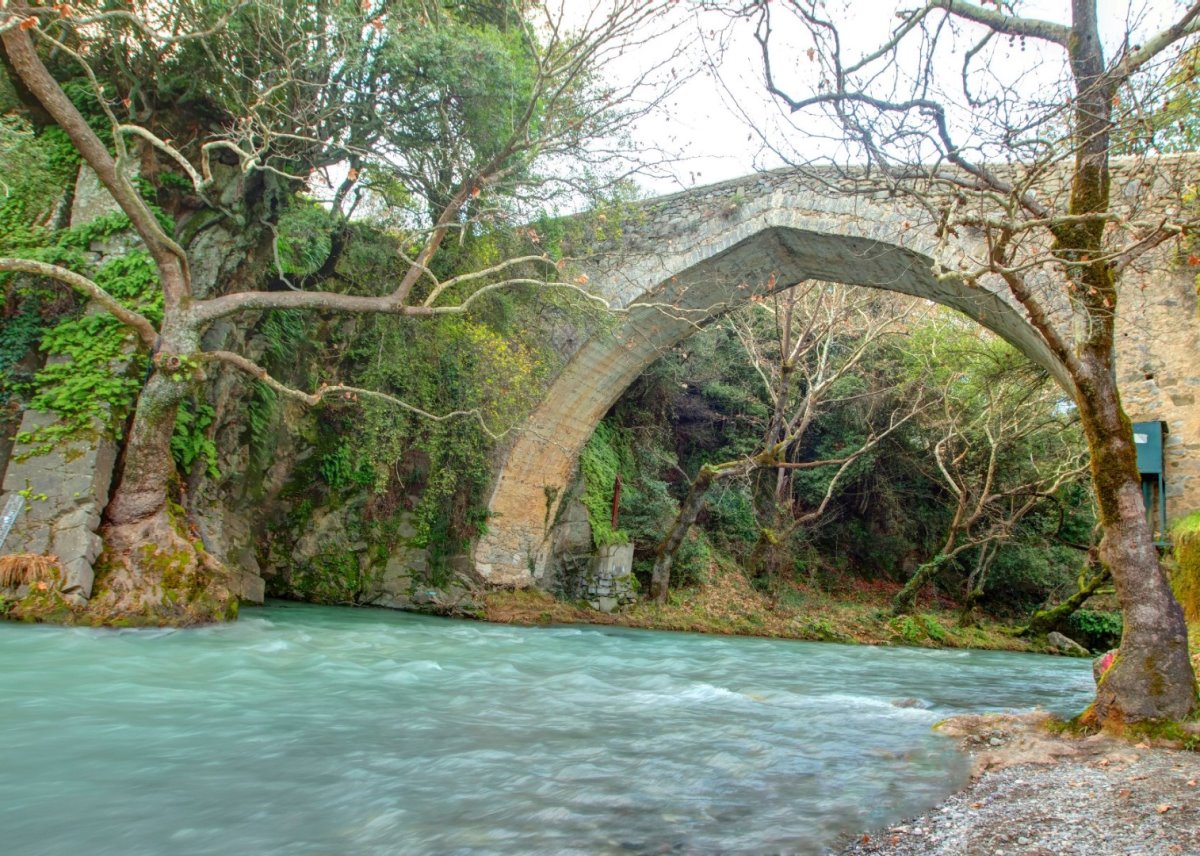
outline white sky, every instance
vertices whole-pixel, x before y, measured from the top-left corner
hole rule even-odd
[[[782,165],[779,156],[765,149],[760,137],[746,121],[768,130],[774,144],[788,146],[805,158],[835,154],[836,130],[829,126],[780,127],[781,111],[766,94],[758,48],[747,20],[732,24],[723,14],[702,10],[697,0],[681,0],[672,11],[681,23],[675,34],[628,54],[608,70],[615,80],[628,79],[644,67],[664,58],[683,40],[699,38],[677,69],[687,79],[661,111],[641,122],[635,132],[635,142],[647,147],[660,146],[683,155],[667,176],[641,178],[640,182],[655,195]],[[866,53],[885,40],[896,22],[895,9],[917,7],[919,0],[898,3],[885,0],[828,0],[828,15],[847,24],[842,29],[844,57]],[[1110,56],[1127,30],[1142,34],[1157,31],[1181,11],[1182,4],[1176,0],[1099,0],[1103,32]],[[774,3],[776,75],[788,81],[789,91],[801,96],[812,82],[805,50],[811,44],[798,27],[787,27],[786,3]],[[1062,50],[1030,41],[1023,49],[1017,44],[997,46],[990,71],[1042,66],[1020,84],[1036,91],[1039,77],[1056,77],[1064,59]],[[1066,23],[1069,19],[1069,0],[1017,0],[1019,14]],[[720,43],[726,47],[717,66],[721,83],[705,65]],[[591,6],[596,0],[562,0],[569,7]],[[959,67],[956,61],[948,70],[957,84]],[[975,40],[964,35],[959,42],[968,47]]]

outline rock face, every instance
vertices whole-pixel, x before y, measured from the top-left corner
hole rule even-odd
[[[63,443],[42,454],[33,454],[34,448],[28,444],[16,443],[4,478],[0,508],[4,508],[13,496],[22,495],[24,508],[0,549],[0,555],[28,553],[56,556],[63,573],[62,593],[80,604],[90,597],[94,578],[93,565],[103,546],[96,532],[108,495],[116,457],[115,444],[98,429],[95,437]],[[21,431],[32,431],[55,424],[54,416],[28,410],[22,418]]]
[[[118,450],[103,424],[97,421],[90,435],[74,437],[44,452],[37,444],[14,442],[2,473],[1,509],[16,495],[22,495],[24,508],[0,548],[0,555],[26,553],[55,556],[62,571],[61,592],[73,602],[82,603],[90,598],[94,579],[93,565],[103,546],[96,532],[108,499]],[[81,226],[118,209],[91,169],[83,167],[77,178],[69,225]],[[128,242],[118,235],[89,246],[89,256],[99,264],[105,257],[127,251]],[[28,410],[22,414],[18,433],[31,433],[53,426],[58,420],[51,414]],[[128,370],[126,365],[113,365],[114,374]]]

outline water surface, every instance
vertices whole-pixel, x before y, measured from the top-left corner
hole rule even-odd
[[[1067,714],[1083,708],[1092,689],[1088,662],[1003,653],[880,648],[591,628],[521,628],[442,620],[382,611],[281,605],[244,611],[235,625],[184,631],[105,631],[0,625],[0,851],[10,856],[88,854],[466,854],[817,853],[849,833],[909,816],[941,798],[965,779],[966,763],[929,725],[952,712],[1043,706]]]

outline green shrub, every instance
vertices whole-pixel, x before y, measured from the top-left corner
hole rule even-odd
[[[196,461],[203,461],[206,472],[210,478],[220,478],[217,463],[217,449],[215,443],[207,434],[207,430],[212,424],[215,417],[215,409],[211,405],[190,400],[179,406],[170,445],[172,455],[180,472],[189,473]]]
[[[945,640],[947,633],[946,629],[937,620],[931,616],[921,616],[921,622],[929,638],[940,643]]]
[[[302,202],[284,213],[279,219],[275,246],[281,273],[288,275],[309,275],[319,270],[328,258],[332,248],[332,236],[335,226],[334,216],[323,207],[315,203],[306,204]]]
[[[1072,634],[1080,643],[1093,650],[1108,650],[1115,647],[1119,644],[1123,628],[1123,621],[1120,613],[1080,609],[1072,614],[1068,620]]]
[[[757,539],[759,529],[752,500],[744,487],[738,485],[729,487],[719,486],[711,492],[707,502],[708,518],[708,529],[726,540],[745,544],[752,543]]]
[[[1079,563],[1078,551],[1070,548],[1037,544],[1010,543],[1002,546],[995,558],[987,582],[987,601],[992,608],[1004,608],[1017,612],[1027,611],[1046,601],[1059,592],[1073,590]]]
[[[707,581],[707,572],[712,559],[712,551],[703,532],[694,527],[681,544],[672,567],[671,587],[684,587],[702,584]]]
[[[899,616],[891,620],[890,625],[891,629],[905,641],[911,643],[915,643],[919,641],[923,635],[921,626],[916,619],[911,616],[906,615],[904,616]]]

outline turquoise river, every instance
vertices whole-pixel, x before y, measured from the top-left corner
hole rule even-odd
[[[1067,714],[1082,708],[1092,692],[1089,662],[1029,655],[853,646],[577,627],[523,628],[434,619],[391,612],[278,604],[249,610],[233,625],[182,631],[103,631],[0,624],[0,852],[8,856],[99,854],[354,856],[361,854],[499,854],[822,853],[859,831],[900,820],[934,803],[965,781],[966,763],[930,725],[955,712],[1042,707]]]

